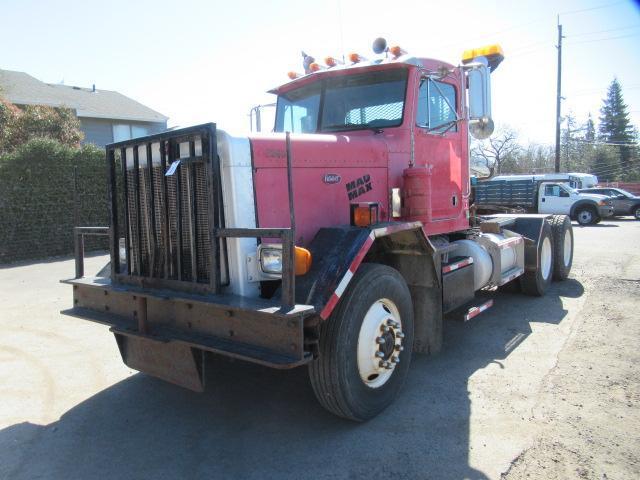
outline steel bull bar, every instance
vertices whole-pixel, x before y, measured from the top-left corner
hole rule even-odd
[[[76,277],[62,282],[73,286],[73,307],[60,313],[108,325],[114,334],[124,363],[129,367],[196,391],[204,390],[205,351],[281,369],[297,367],[312,360],[311,348],[305,344],[305,326],[318,320],[312,305],[295,305],[295,277],[294,254],[295,222],[292,199],[290,140],[287,134],[287,169],[290,198],[291,228],[225,228],[211,218],[211,243],[219,253],[219,241],[229,237],[281,238],[283,246],[283,277],[280,298],[269,300],[221,293],[219,275],[212,275],[208,285],[195,281],[180,281],[179,260],[168,269],[160,269],[162,277],[154,276],[152,267],[140,268],[143,250],[137,249],[141,235],[132,238],[131,231],[139,232],[145,218],[145,210],[140,206],[162,201],[162,197],[145,199],[137,189],[131,202],[127,188],[118,190],[116,182],[114,149],[120,149],[126,187],[127,166],[126,149],[134,149],[134,169],[138,168],[138,149],[146,148],[149,153],[153,141],[172,142],[166,135],[186,135],[184,130],[129,141],[134,145],[114,144],[106,148],[110,188],[110,209],[111,227],[79,227],[75,229],[76,263]],[[84,277],[84,235],[108,235],[110,239],[111,267],[107,276]],[[121,264],[118,231],[125,232],[126,260]],[[124,196],[124,227],[119,227],[118,198]],[[148,161],[148,181],[166,181],[153,172]],[[151,246],[150,252],[158,248],[153,237],[156,229],[144,238]],[[212,174],[211,192],[221,201],[215,178]],[[218,168],[217,162],[210,162],[208,169]],[[167,149],[170,158],[176,154],[171,149]],[[211,258],[214,268],[218,262],[216,258]],[[173,270],[178,278],[168,277]],[[210,137],[208,141],[210,146],[216,139]],[[185,132],[202,132],[201,128]],[[191,142],[190,156],[194,150]],[[152,207],[151,212],[160,210]]]

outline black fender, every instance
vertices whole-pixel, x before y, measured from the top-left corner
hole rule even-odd
[[[442,347],[442,299],[440,254],[425,235],[420,222],[393,222],[364,227],[333,227],[320,229],[308,247],[312,255],[312,267],[306,275],[296,277],[296,302],[313,306],[323,321],[328,318],[347,288],[351,279],[363,262],[374,262],[388,265],[399,271],[409,286],[414,306],[414,350],[423,353],[437,353]]]
[[[576,213],[580,208],[589,207],[593,208],[595,211],[597,216],[599,216],[598,206],[596,202],[592,200],[588,199],[584,199],[576,202],[571,206],[570,213],[569,215],[571,219],[575,219]]]

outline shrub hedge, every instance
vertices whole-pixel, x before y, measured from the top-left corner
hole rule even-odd
[[[70,254],[73,250],[73,225],[97,226],[108,225],[106,168],[103,150],[91,145],[76,148],[64,145],[55,140],[41,138],[30,140],[12,152],[0,156],[0,263]],[[92,238],[87,242],[86,249],[107,248],[106,238]],[[74,196],[78,201],[74,211]]]

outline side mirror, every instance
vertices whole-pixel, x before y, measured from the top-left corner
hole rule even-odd
[[[627,197],[625,195],[621,194],[617,196],[617,198],[623,200],[621,199],[626,199]]]
[[[491,101],[490,72],[486,58],[482,57],[477,57],[473,62],[463,67],[467,69],[468,89],[469,131],[474,138],[482,140],[487,138],[493,133],[494,125],[491,115]]]

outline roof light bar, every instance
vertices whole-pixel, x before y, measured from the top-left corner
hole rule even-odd
[[[489,64],[490,69],[493,73],[504,58],[504,53],[499,43],[478,48],[465,50],[462,55],[462,63],[465,64],[471,62],[474,58],[481,57],[485,57]]]

